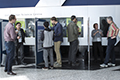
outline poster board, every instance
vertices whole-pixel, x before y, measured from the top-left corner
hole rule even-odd
[[[35,41],[36,45],[35,43],[36,49],[35,48],[36,52],[35,50],[36,54],[36,61],[35,59],[36,65],[39,65],[39,63],[43,62],[43,53],[42,46],[43,42],[40,40],[41,36],[41,33],[44,29],[43,23],[46,21],[41,19],[36,18],[35,20],[36,30],[35,28],[36,32],[35,39],[36,43]]]
[[[5,54],[6,52],[5,45],[4,42],[5,44],[4,35],[4,31],[6,24],[7,26],[8,20],[4,20],[0,19],[0,64],[2,59],[2,54]]]

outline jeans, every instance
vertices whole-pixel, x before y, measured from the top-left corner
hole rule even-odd
[[[13,41],[7,41],[9,42],[5,41],[6,53],[7,55],[5,67],[5,70],[7,70],[7,72],[12,72],[12,67],[14,55],[15,45]]]
[[[51,65],[52,67],[54,63],[53,56],[53,49],[51,48],[47,48],[49,49],[43,49],[43,56],[45,63],[45,67],[49,67],[48,64],[49,64],[48,61],[48,55],[50,60]]]
[[[15,55],[15,60],[18,61],[18,52],[20,49],[20,60],[22,64],[24,61],[24,48],[23,43],[17,43]]]
[[[76,63],[76,56],[78,49],[79,41],[77,40],[73,40],[75,41],[70,42],[69,53],[69,62]]]
[[[115,59],[114,46],[116,42],[116,38],[113,39],[109,38],[108,39],[108,44],[106,52],[106,56],[105,59],[104,64],[107,64],[109,61],[110,56],[111,58],[111,60],[114,65],[115,63]]]

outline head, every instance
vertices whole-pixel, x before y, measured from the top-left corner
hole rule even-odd
[[[98,29],[98,23],[95,23],[93,26],[94,29]]]
[[[47,28],[49,27],[49,21],[48,23],[47,21],[43,23],[44,27]]]
[[[21,23],[19,22],[16,23],[16,28],[19,30],[21,27]]]
[[[12,14],[9,16],[9,20],[11,23],[15,23],[16,22],[16,18],[15,15]]]
[[[107,18],[107,23],[110,24],[113,22],[113,18],[110,16],[108,17]]]
[[[77,20],[75,15],[72,15],[71,17],[71,21],[75,22],[75,24]]]
[[[51,20],[52,25],[55,25],[57,22],[57,18],[56,17],[52,17]]]

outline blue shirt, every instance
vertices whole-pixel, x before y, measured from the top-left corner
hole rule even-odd
[[[54,30],[54,42],[60,41],[63,42],[63,27],[62,26],[59,22],[51,29]]]

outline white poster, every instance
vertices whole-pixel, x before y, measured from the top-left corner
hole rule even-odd
[[[7,50],[5,49],[5,45],[4,42],[5,44],[4,35],[4,31],[5,27],[8,22],[2,22],[2,51]]]

